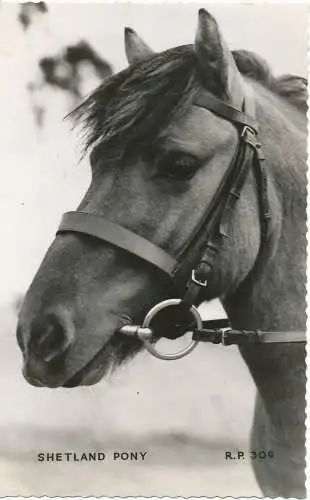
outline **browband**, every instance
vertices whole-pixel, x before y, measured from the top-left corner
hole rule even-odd
[[[75,212],[66,212],[63,216],[56,234],[68,232],[77,232],[98,238],[141,258],[157,267],[172,277],[177,266],[178,262],[162,249],[139,235],[121,226],[115,224],[97,215],[84,212],[77,211]]]
[[[201,93],[194,99],[193,104],[199,107],[205,108],[211,111],[215,114],[220,116],[236,124],[249,127],[257,134],[258,125],[256,121],[248,114],[249,110],[246,110],[247,114],[241,111],[218,99],[209,93],[204,92]],[[248,99],[245,99],[245,105],[249,104],[248,103]]]

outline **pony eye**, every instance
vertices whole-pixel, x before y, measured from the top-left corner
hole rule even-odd
[[[194,176],[197,170],[200,165],[198,159],[190,155],[182,153],[171,152],[158,159],[157,169],[160,177],[166,178],[172,180],[182,181],[189,180]]]

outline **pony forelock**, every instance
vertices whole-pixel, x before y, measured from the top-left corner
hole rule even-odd
[[[102,84],[78,107],[68,115],[77,123],[81,123],[84,131],[84,153],[95,145],[117,155],[120,150],[125,151],[128,146],[140,141],[155,140],[158,134],[162,133],[176,115],[180,114],[192,100],[200,86],[198,66],[194,50],[192,45],[184,45],[154,55],[112,76]],[[241,50],[232,52],[239,70],[243,75],[261,84],[302,110],[307,110],[307,83],[306,79],[292,75],[285,75],[276,79],[265,60],[252,52]]]

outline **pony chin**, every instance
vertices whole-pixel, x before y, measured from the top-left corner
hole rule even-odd
[[[129,337],[122,334],[117,330],[97,354],[81,369],[77,372],[63,384],[63,387],[70,388],[81,386],[88,386],[96,384],[110,372],[114,371],[120,365],[134,356],[143,348],[143,344],[138,339]]]
[[[106,366],[95,367],[94,369],[89,369],[88,366],[84,368],[70,379],[62,385],[66,388],[74,388],[78,386],[89,386],[94,385],[100,382],[102,378],[106,375],[109,370]]]

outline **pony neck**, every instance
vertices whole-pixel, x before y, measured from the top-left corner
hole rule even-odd
[[[305,300],[306,284],[306,183],[305,170],[306,136],[298,125],[302,122],[302,113],[268,90],[256,85],[257,116],[260,126],[260,137],[267,160],[265,165],[269,181],[268,193],[272,216],[269,239],[261,256],[259,264],[234,294],[223,301],[225,308],[233,326],[237,328],[276,330],[306,330]]]
[[[259,109],[262,143],[267,158],[266,167],[269,177],[273,179],[269,186],[273,219],[269,244],[261,257],[261,261],[234,294],[224,300],[224,305],[232,326],[238,329],[255,329],[281,331],[306,330],[306,196],[305,192],[306,180],[303,174],[306,164],[305,159],[306,143],[301,140],[302,134],[296,126],[297,120],[292,126],[285,115],[285,109],[275,110],[274,115],[267,116],[264,109],[272,110],[272,100],[268,106]],[[272,449],[281,459],[284,472],[281,482],[285,481],[285,474],[293,484],[296,480],[296,491],[304,485],[305,437],[305,345],[301,343],[276,343],[240,347],[241,354],[251,373],[258,390],[256,402],[251,442],[252,449]],[[272,470],[273,475],[280,474],[275,465]]]

